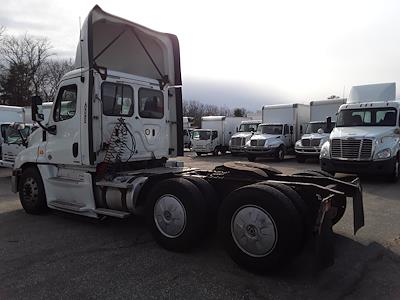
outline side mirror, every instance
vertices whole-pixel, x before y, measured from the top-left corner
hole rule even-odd
[[[327,127],[327,131],[330,132],[332,128],[332,122],[331,117],[327,117],[326,119]]]
[[[300,135],[304,134],[303,133],[303,127],[304,126],[300,125]]]
[[[325,131],[321,128],[320,127],[317,131],[318,134],[323,134],[324,132]]]
[[[290,126],[290,134],[293,134],[293,126]]]
[[[36,95],[32,97],[32,120],[37,122],[41,122],[44,120],[44,116],[42,112],[42,101],[41,97]]]

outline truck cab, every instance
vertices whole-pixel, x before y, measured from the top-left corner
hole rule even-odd
[[[322,145],[329,139],[330,134],[332,130],[335,125],[335,122],[331,122],[330,116],[328,121],[322,122],[316,121],[308,123],[306,127],[305,134],[295,143],[296,160],[301,163],[304,163],[307,158],[319,157]]]
[[[22,124],[14,125],[17,123],[2,123],[0,127],[2,142],[0,154],[0,167],[12,168],[14,164],[15,159],[19,153],[25,149],[27,145],[26,143],[29,136],[37,127],[36,127],[31,124]],[[21,127],[18,130],[17,126]]]
[[[211,153],[214,155],[218,155],[218,153],[222,148],[221,135],[218,130],[204,129],[195,129],[192,133],[192,148],[196,153],[199,157],[203,154]],[[224,154],[226,150],[222,150]]]
[[[245,147],[246,143],[250,140],[251,136],[256,132],[258,127],[262,122],[261,120],[250,120],[246,121],[242,121],[240,125],[237,133],[233,134],[230,140],[229,145],[230,150],[232,155],[236,155],[238,154],[245,153]]]
[[[338,113],[336,126],[332,131],[330,135],[329,141],[325,142],[321,149],[320,158],[321,169],[331,173],[341,172],[341,173],[382,175],[393,181],[397,181],[399,176],[399,144],[400,140],[399,121],[399,112],[400,102],[395,100],[395,83],[365,85],[353,87],[350,93],[348,103],[341,106]]]

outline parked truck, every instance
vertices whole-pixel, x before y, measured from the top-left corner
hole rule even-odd
[[[213,153],[213,155],[218,155],[218,153],[225,154],[229,149],[229,142],[233,134],[237,132],[242,121],[247,120],[247,118],[243,117],[210,116],[205,116],[201,118],[201,129],[197,129],[193,131],[192,136],[192,148],[198,156],[209,153]]]
[[[299,163],[304,163],[307,158],[319,158],[321,147],[329,138],[330,133],[335,125],[336,119],[336,115],[340,106],[346,103],[346,99],[328,99],[330,100],[312,101],[310,103],[310,123],[307,124],[305,132],[301,138],[301,139],[296,142],[295,146],[296,158]]]
[[[231,154],[233,155],[244,154],[245,152],[245,147],[246,143],[250,140],[251,136],[257,131],[258,125],[262,123],[262,121],[260,120],[244,120],[246,121],[242,121],[240,125],[237,133],[233,134],[229,142],[229,146]]]
[[[339,109],[336,126],[331,132],[329,140],[323,144],[321,151],[320,158],[321,169],[332,174],[338,172],[342,173],[383,175],[388,177],[391,181],[397,181],[399,176],[399,143],[400,139],[399,120],[399,112],[400,102],[395,100],[396,90],[395,83],[387,83],[383,84],[376,84],[356,86],[351,89],[347,104],[342,105]]]
[[[257,133],[253,135],[247,143],[245,149],[248,160],[254,162],[257,157],[270,156],[274,157],[278,161],[284,160],[285,154],[293,150],[295,142],[300,138],[303,133],[304,126],[309,122],[310,116],[309,106],[304,104],[297,104],[290,104],[268,105],[264,106],[262,110],[262,123],[258,127]]]
[[[64,75],[58,88],[49,119],[45,122],[41,110],[42,100],[37,95],[32,98],[33,119],[41,126],[28,137],[28,147],[17,155],[11,179],[13,192],[18,192],[22,206],[29,214],[40,214],[52,209],[93,218],[113,217],[124,218],[143,212],[150,230],[159,245],[173,251],[188,251],[200,243],[205,234],[219,224],[220,239],[231,256],[238,264],[254,272],[263,272],[280,267],[301,252],[302,246],[309,241],[316,245],[318,262],[332,263],[331,238],[332,224],[339,221],[345,210],[347,197],[353,197],[355,232],[363,226],[362,195],[358,177],[352,176],[339,180],[325,175],[319,171],[311,171],[288,175],[262,164],[233,162],[208,170],[186,168],[180,163],[168,158],[183,155],[183,128],[179,44],[176,36],[158,32],[107,13],[95,5],[83,25],[75,59],[76,69]]]

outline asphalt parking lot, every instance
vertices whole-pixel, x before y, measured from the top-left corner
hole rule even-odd
[[[10,192],[10,170],[0,169],[0,299],[30,298],[137,298],[148,299],[159,298],[182,299],[330,299],[354,298],[371,299],[400,299],[400,182],[396,184],[388,183],[381,179],[362,178],[364,193],[365,227],[360,230],[356,236],[352,236],[352,212],[350,204],[343,219],[334,227],[336,247],[336,265],[316,274],[310,268],[308,254],[304,253],[290,266],[282,269],[279,273],[265,276],[257,276],[240,269],[225,253],[218,242],[218,236],[209,237],[201,247],[190,253],[184,254],[169,252],[156,245],[146,228],[142,218],[136,217],[125,220],[108,219],[100,222],[54,211],[42,216],[27,215],[23,210],[16,195]],[[245,160],[239,157],[198,157],[188,151],[182,159],[187,166],[210,169],[229,160]],[[260,161],[288,173],[304,169],[319,169],[317,161],[299,165],[294,159],[288,159],[280,163],[267,160]]]

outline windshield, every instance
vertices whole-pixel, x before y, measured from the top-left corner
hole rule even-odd
[[[340,111],[338,115],[336,127],[340,127],[365,126],[396,126],[396,122],[397,110],[394,108],[362,108],[358,109],[348,109]]]
[[[193,131],[193,139],[196,140],[209,140],[211,137],[211,132],[209,131]]]
[[[271,134],[278,135],[282,134],[282,131],[283,125],[260,125],[258,128],[258,132],[264,134]]]
[[[253,132],[257,131],[258,123],[254,123],[256,124],[241,124],[239,128],[238,132]]]
[[[323,133],[330,133],[335,126],[335,124],[333,121],[331,124],[331,128],[328,130],[326,122],[320,122],[316,123],[311,123],[307,124],[306,130],[306,134],[317,133],[319,129],[321,129],[325,132]]]
[[[13,128],[8,125],[2,125],[2,131],[4,139],[4,142],[10,144],[22,144],[22,140],[20,135],[17,129]],[[29,126],[25,126],[25,128],[21,130],[20,131],[22,135],[25,139],[29,136],[30,132],[30,128]]]

